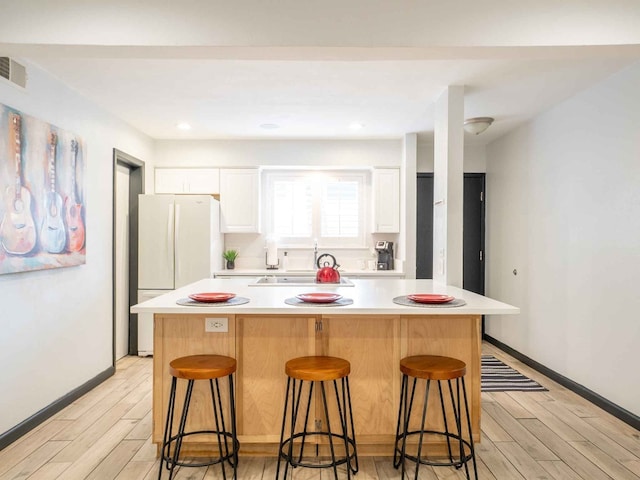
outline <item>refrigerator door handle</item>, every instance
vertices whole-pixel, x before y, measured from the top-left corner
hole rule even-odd
[[[173,229],[174,219],[174,208],[172,203],[168,205],[167,230],[167,247],[166,251],[167,259],[168,264],[171,265],[173,262],[172,254],[173,250],[172,246],[173,242],[173,233],[174,227]]]
[[[180,216],[180,204],[176,203],[175,206],[175,217],[174,240],[174,252],[180,252],[179,243]],[[174,255],[175,261],[175,276],[176,280],[180,278],[180,255]]]

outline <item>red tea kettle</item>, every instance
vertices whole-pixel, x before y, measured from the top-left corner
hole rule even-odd
[[[316,274],[316,283],[340,283],[340,274],[338,270],[339,265],[338,265],[334,256],[330,254],[323,254],[318,257],[317,262],[318,270]]]

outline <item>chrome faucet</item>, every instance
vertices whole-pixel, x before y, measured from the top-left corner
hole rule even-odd
[[[314,257],[312,269],[316,269],[317,268],[318,250],[317,243],[317,239],[315,239],[314,242]]]

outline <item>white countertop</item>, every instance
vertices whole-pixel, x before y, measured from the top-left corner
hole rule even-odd
[[[475,314],[519,314],[519,308],[455,287],[439,284],[431,280],[381,279],[353,279],[354,286],[344,287],[329,284],[302,286],[248,286],[254,279],[238,278],[236,279],[205,279],[131,307],[131,313],[230,314],[238,313],[251,314],[339,314],[442,315]],[[445,294],[466,300],[466,305],[459,307],[442,308],[436,307],[418,307],[404,306],[393,303],[394,297],[416,293],[430,293]],[[177,300],[185,298],[190,294],[203,292],[228,292],[250,299],[250,302],[242,305],[218,306],[181,306],[176,304]],[[342,306],[296,306],[285,304],[285,300],[299,294],[311,292],[335,292],[353,300],[353,304]]]

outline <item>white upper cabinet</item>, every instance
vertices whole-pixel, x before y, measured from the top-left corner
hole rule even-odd
[[[393,168],[381,168],[373,170],[373,233],[399,233],[400,229],[400,184],[399,169]]]
[[[165,193],[176,194],[216,194],[220,193],[220,170],[217,168],[155,168],[155,181],[154,185],[155,193],[161,194]]]
[[[258,169],[220,169],[220,182],[221,232],[226,233],[260,233],[260,173]]]

